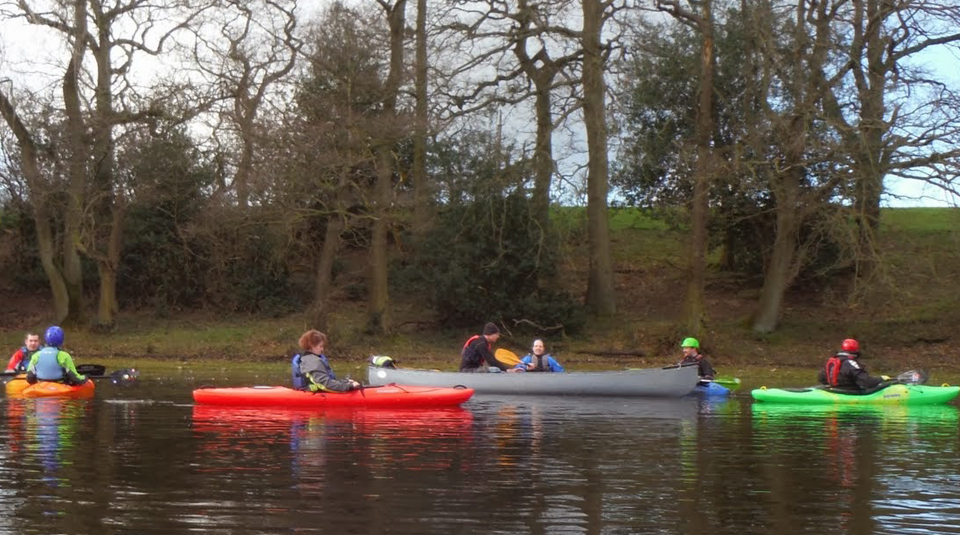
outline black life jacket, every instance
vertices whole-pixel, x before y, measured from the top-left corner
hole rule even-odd
[[[548,364],[548,356],[549,355],[545,354],[539,357],[535,355],[531,354],[531,362],[536,366],[531,369],[527,369],[528,372],[547,372],[551,371],[551,370]]]

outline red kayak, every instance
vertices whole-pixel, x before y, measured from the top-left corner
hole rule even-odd
[[[370,387],[345,393],[314,393],[278,386],[263,386],[228,388],[202,388],[193,391],[193,398],[197,403],[214,405],[247,406],[322,407],[404,408],[419,407],[443,407],[456,406],[468,400],[474,393],[474,389],[464,388],[409,386],[391,384],[386,386]]]

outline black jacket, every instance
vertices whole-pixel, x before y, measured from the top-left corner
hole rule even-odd
[[[464,346],[461,355],[460,371],[474,371],[480,368],[485,361],[488,366],[496,367],[503,371],[507,371],[507,366],[496,360],[486,339],[483,335],[471,337]]]
[[[883,382],[882,378],[870,376],[864,366],[859,363],[855,354],[840,352],[830,358],[818,374],[818,379],[821,384],[843,388],[855,388],[865,391],[875,388]]]
[[[698,374],[701,379],[713,380],[716,374],[715,370],[703,356],[704,355],[698,353],[697,355],[693,356],[684,357],[680,363],[680,365],[684,365],[696,363],[698,364]]]

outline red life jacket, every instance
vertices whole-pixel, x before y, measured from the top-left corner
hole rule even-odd
[[[838,386],[839,374],[841,368],[844,360],[849,357],[845,355],[837,354],[830,358],[826,363],[824,368],[825,376],[829,385],[834,387]]]
[[[466,349],[471,343],[481,337],[481,335],[474,335],[466,341],[463,347],[462,351]],[[487,344],[488,349],[491,349],[491,345],[488,341]]]

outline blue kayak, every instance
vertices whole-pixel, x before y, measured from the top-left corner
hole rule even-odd
[[[694,394],[709,396],[725,396],[730,394],[731,390],[728,388],[716,382],[708,382],[704,381],[697,384],[693,391]]]

